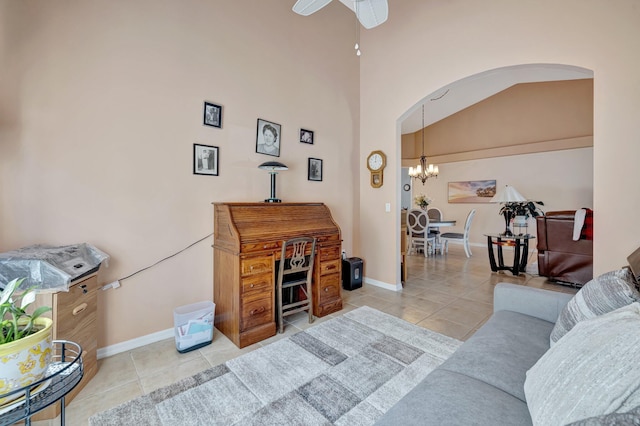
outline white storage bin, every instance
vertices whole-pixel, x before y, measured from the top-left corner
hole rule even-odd
[[[215,303],[208,301],[204,301],[175,308],[174,313],[175,339],[178,352],[182,353],[190,351],[210,344],[213,338]]]

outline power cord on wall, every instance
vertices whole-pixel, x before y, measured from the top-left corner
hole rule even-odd
[[[106,285],[102,286],[102,291],[107,290],[113,288],[115,289],[121,286],[121,281],[128,279],[165,261],[185,251],[195,245],[205,240],[213,235],[213,233],[211,233],[206,236],[194,242],[188,246],[183,249],[160,260],[151,265],[137,271],[129,275],[119,279]]]

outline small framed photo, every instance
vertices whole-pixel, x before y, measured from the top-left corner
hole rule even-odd
[[[257,124],[256,153],[264,154],[279,157],[280,155],[281,125],[279,124],[261,119],[258,119]]]
[[[313,181],[322,181],[323,169],[323,160],[315,158],[308,158],[308,180]]]
[[[218,176],[219,164],[219,147],[196,144],[194,144],[193,173],[200,175],[205,175]]]
[[[204,102],[204,113],[203,124],[209,126],[221,128],[222,120],[222,107],[208,102]]]
[[[313,144],[314,142],[314,132],[310,130],[302,129],[300,129],[300,142],[302,143]]]

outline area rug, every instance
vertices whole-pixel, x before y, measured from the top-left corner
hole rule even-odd
[[[90,426],[130,425],[371,425],[455,351],[462,342],[415,325],[368,307],[361,307],[338,317],[318,324],[306,330],[253,351],[94,416],[89,419]]]

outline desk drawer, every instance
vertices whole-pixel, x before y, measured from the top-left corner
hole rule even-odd
[[[340,259],[341,255],[341,245],[333,245],[335,246],[325,247],[321,248],[319,252],[319,260],[322,262],[329,261],[337,259]]]
[[[273,256],[265,256],[263,257],[259,257],[245,258],[241,260],[241,275],[244,276],[260,274],[269,272],[270,274],[273,270]]]
[[[241,331],[244,331],[253,327],[271,322],[273,322],[273,292],[267,293],[257,293],[245,296],[242,298],[241,317]]]
[[[241,253],[249,253],[267,250],[272,251],[277,251],[281,250],[281,242],[276,242],[272,241],[270,242],[266,242],[246,243],[241,245]]]
[[[55,337],[57,339],[71,340],[80,344],[84,350],[88,350],[93,347],[97,347],[97,338],[95,334],[97,327],[97,279],[89,279],[70,287],[68,292],[58,292],[55,296],[56,311],[55,312],[55,324],[56,328]]]
[[[326,303],[326,302],[340,297],[340,284],[341,278],[340,274],[329,274],[321,277],[320,283],[320,287],[318,290],[318,303],[321,304]]]
[[[267,274],[254,275],[241,279],[241,294],[245,294],[251,292],[269,292],[273,291],[274,286],[273,273],[265,273]]]
[[[341,259],[337,259],[335,260],[329,261],[325,261],[320,263],[320,274],[323,275],[335,273],[339,273],[340,271],[341,263]]]

